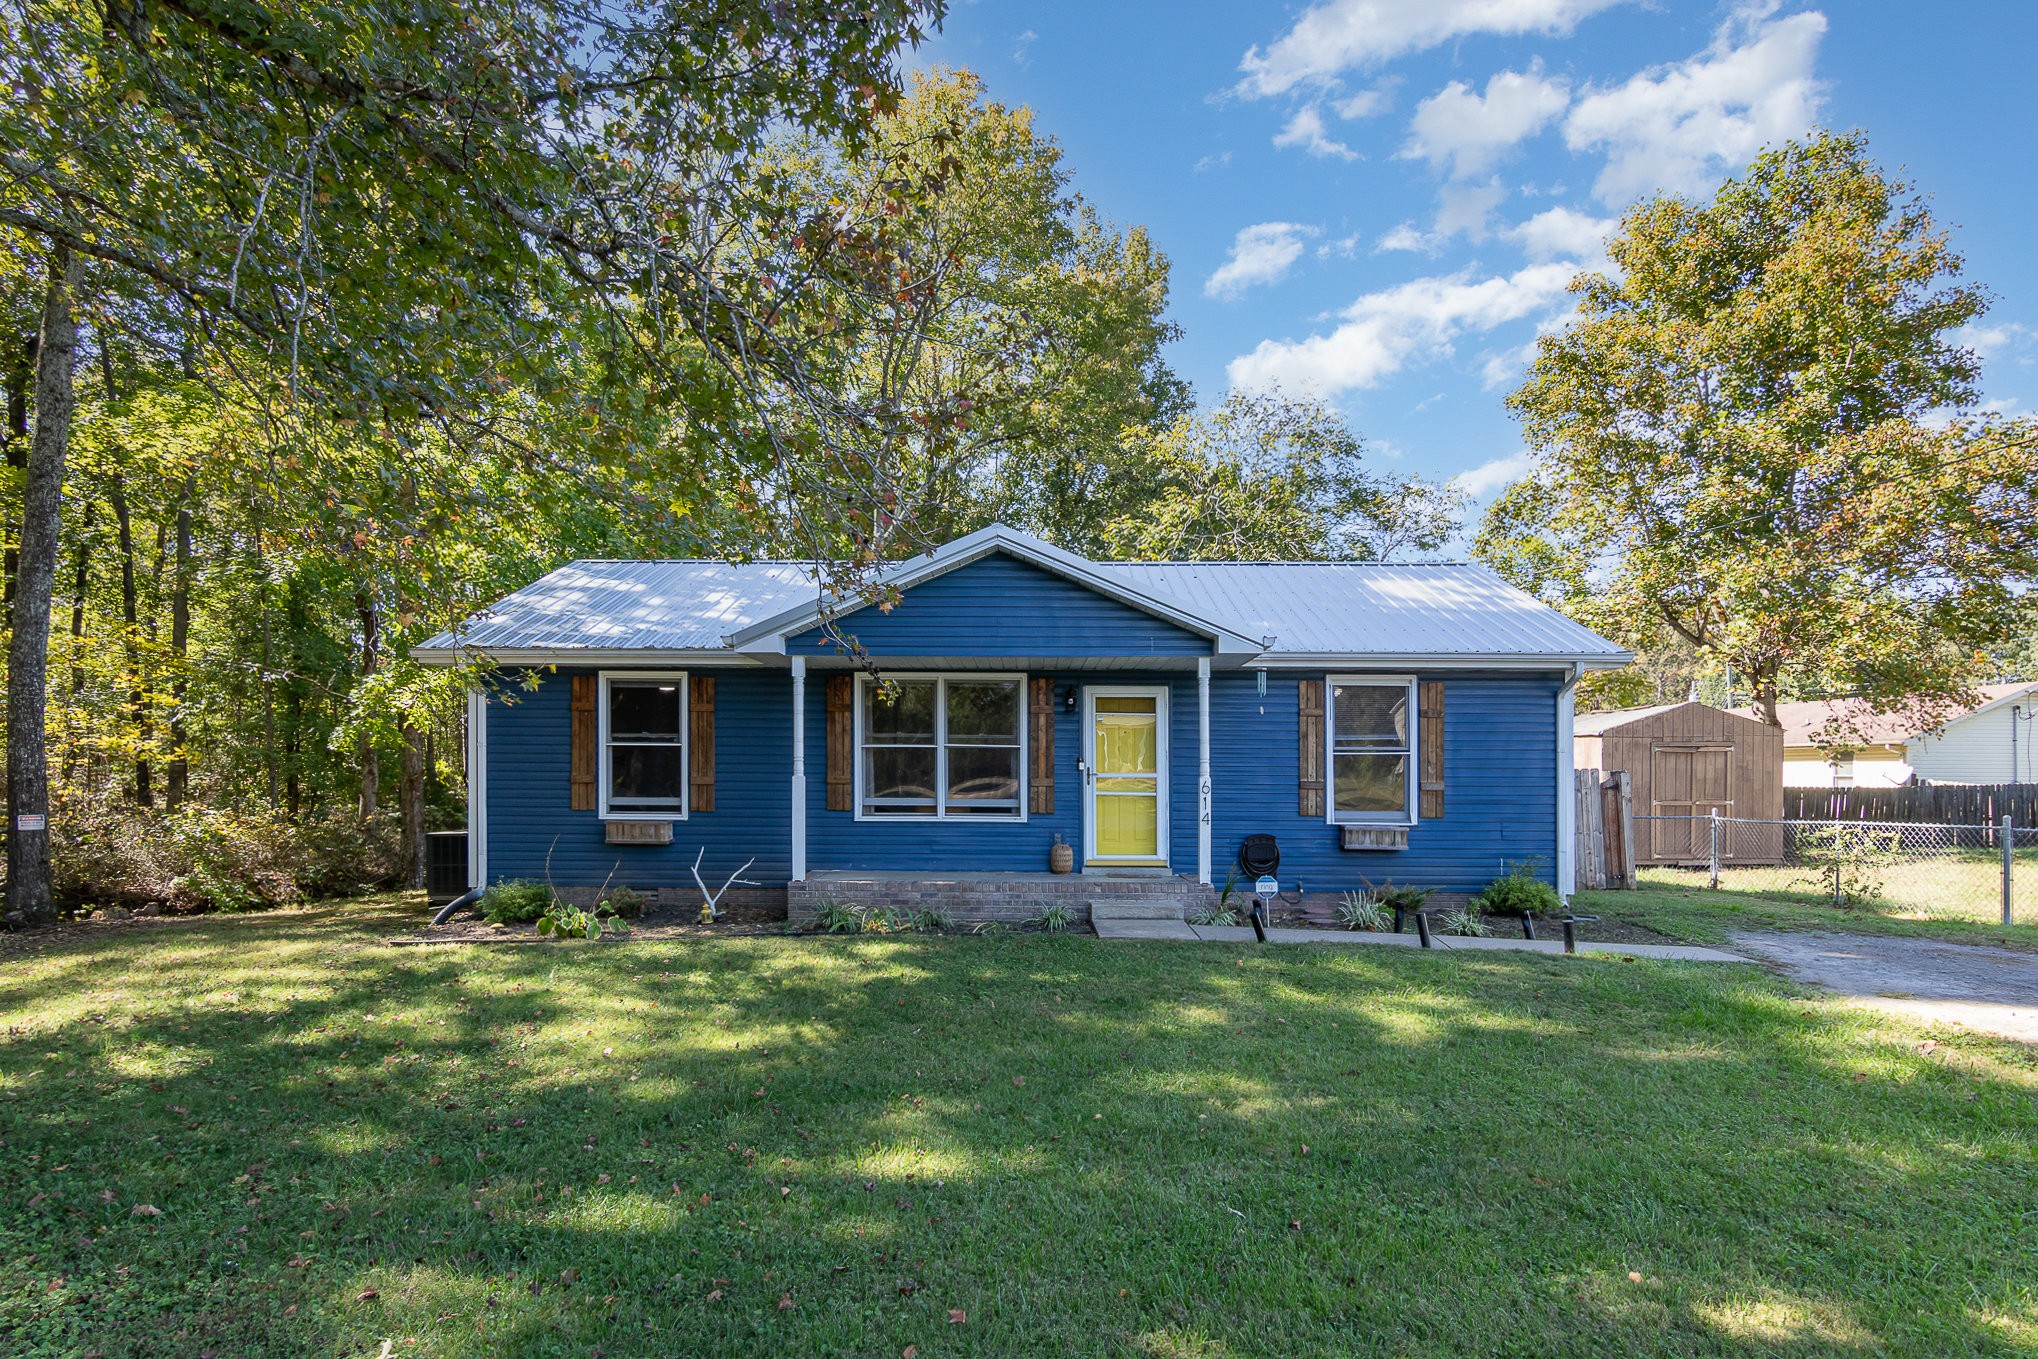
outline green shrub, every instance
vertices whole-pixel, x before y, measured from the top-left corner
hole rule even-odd
[[[1438,932],[1448,935],[1475,937],[1485,937],[1489,931],[1478,910],[1468,906],[1453,908],[1443,914],[1438,923]]]
[[[1391,919],[1391,909],[1383,904],[1374,894],[1356,891],[1346,891],[1336,908],[1336,919],[1346,930],[1377,932],[1386,930]]]
[[[627,922],[613,915],[604,917],[596,911],[590,911],[563,901],[555,901],[537,921],[537,932],[544,937],[599,939],[605,933],[623,933],[628,931]]]
[[[644,894],[632,888],[624,886],[610,888],[605,891],[601,903],[595,908],[597,913],[606,913],[626,918],[635,918],[645,913],[651,907],[650,899]]]
[[[1436,889],[1395,885],[1391,879],[1376,887],[1368,881],[1362,878],[1371,897],[1389,911],[1399,909],[1409,912],[1420,910]]]
[[[1534,876],[1540,864],[1539,858],[1507,864],[1505,873],[1491,882],[1472,902],[1473,908],[1484,913],[1517,916],[1525,912],[1540,915],[1558,914],[1562,908],[1561,898],[1554,887]]]
[[[518,924],[537,920],[544,916],[553,903],[553,892],[549,885],[529,880],[505,880],[490,885],[484,892],[479,904],[480,911],[485,919],[498,924]]]
[[[819,930],[833,934],[859,933],[864,927],[864,917],[860,912],[839,902],[825,901],[814,912],[814,926]]]
[[[1235,910],[1222,906],[1211,906],[1191,912],[1186,918],[1188,924],[1203,926],[1236,926],[1239,922],[1239,916]]]
[[[1044,904],[1041,910],[1024,922],[1029,926],[1051,932],[1067,931],[1075,922],[1075,909],[1064,903]]]
[[[923,908],[913,912],[910,918],[910,928],[918,932],[943,932],[953,927],[953,920],[949,914],[937,908]]]
[[[889,906],[862,907],[858,912],[862,922],[861,927],[863,932],[878,934],[902,933],[911,927],[909,919]]]
[[[1832,825],[1817,828],[1800,836],[1795,849],[1806,871],[1800,885],[1829,895],[1835,905],[1852,906],[1872,904],[1883,895],[1887,871],[1901,862],[1901,832],[1865,826]]]

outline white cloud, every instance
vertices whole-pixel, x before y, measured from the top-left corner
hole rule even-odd
[[[1544,78],[1536,68],[1526,72],[1502,71],[1489,79],[1483,96],[1464,83],[1455,80],[1418,105],[1410,126],[1410,137],[1399,154],[1403,158],[1420,158],[1460,179],[1482,174],[1508,149],[1543,130],[1565,110],[1571,97],[1566,81]]]
[[[1353,258],[1361,237],[1357,232],[1343,237],[1326,241],[1319,245],[1315,253],[1318,259],[1341,258]]]
[[[1283,129],[1273,139],[1273,145],[1278,148],[1298,146],[1319,157],[1336,157],[1347,161],[1357,159],[1357,153],[1329,136],[1321,111],[1314,106],[1307,106],[1297,111]]]
[[[1532,340],[1521,346],[1485,356],[1480,366],[1482,389],[1490,391],[1518,382],[1537,355],[1537,342]]]
[[[1238,92],[1248,97],[1278,96],[1304,83],[1323,83],[1349,68],[1370,67],[1402,54],[1426,49],[1464,35],[1486,33],[1507,35],[1568,33],[1579,21],[1625,0],[1323,0],[1306,11],[1290,29],[1263,51],[1257,44],[1243,56]]]
[[[1467,331],[1485,331],[1539,312],[1562,296],[1573,271],[1566,264],[1536,264],[1508,276],[1472,281],[1467,274],[1422,278],[1379,292],[1363,295],[1342,314],[1341,323],[1329,333],[1298,341],[1262,341],[1252,352],[1235,358],[1227,370],[1232,385],[1244,389],[1286,388],[1328,397],[1355,388],[1374,387],[1412,362],[1450,353],[1452,340]]]
[[[1038,40],[1038,33],[1029,28],[1015,38],[1015,49],[1012,54],[1012,60],[1022,69],[1030,68],[1030,46]]]
[[[1200,157],[1194,166],[1195,172],[1200,173],[1213,169],[1229,166],[1232,158],[1232,153],[1229,149],[1219,153],[1211,153]]]
[[[1203,289],[1205,296],[1226,300],[1238,298],[1249,288],[1279,282],[1302,254],[1305,240],[1317,234],[1316,228],[1289,222],[1268,222],[1245,227],[1237,232],[1227,260],[1207,280]]]
[[[1420,230],[1411,223],[1403,222],[1384,234],[1375,249],[1375,253],[1400,252],[1432,252],[1441,242]]]
[[[1500,491],[1528,474],[1533,466],[1531,454],[1523,451],[1490,460],[1453,478],[1452,483],[1455,488],[1474,500],[1480,500]]]
[[[1618,225],[1618,219],[1596,217],[1560,206],[1545,210],[1503,233],[1507,237],[1518,242],[1530,259],[1541,260],[1564,258],[1595,262],[1603,256],[1606,239]]]
[[[1998,357],[2013,349],[2022,348],[2033,332],[2020,323],[1999,323],[1971,322],[1952,332],[1949,338],[1956,344],[1970,350],[1979,358],[1985,361]]]
[[[1431,234],[1433,241],[1442,242],[1462,233],[1476,242],[1486,237],[1491,216],[1507,195],[1505,187],[1496,180],[1485,185],[1473,186],[1445,186],[1438,193],[1438,207]]]
[[[1601,201],[1618,205],[1656,192],[1702,192],[1726,169],[1744,165],[1763,147],[1804,133],[1815,123],[1823,92],[1811,75],[1827,22],[1821,13],[1810,11],[1771,20],[1774,4],[1742,7],[1721,26],[1708,50],[1686,61],[1641,72],[1618,87],[1586,93],[1577,100],[1565,122],[1565,142],[1574,151],[1604,149],[1609,158],[1594,187]]]
[[[1367,118],[1383,113],[1392,105],[1392,82],[1384,82],[1379,85],[1356,93],[1335,102],[1334,107],[1340,117],[1347,120]]]

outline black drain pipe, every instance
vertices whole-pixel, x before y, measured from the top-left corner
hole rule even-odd
[[[433,926],[441,925],[460,910],[478,902],[486,889],[474,888],[457,897],[443,907],[436,913],[431,922]]]

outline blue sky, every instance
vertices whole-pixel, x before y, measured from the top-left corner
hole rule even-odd
[[[1062,143],[1075,188],[1117,224],[1144,224],[1173,263],[1172,313],[1185,332],[1170,358],[1209,404],[1234,383],[1316,391],[1343,407],[1385,467],[1453,478],[1484,502],[1524,466],[1518,429],[1504,407],[1537,333],[1563,323],[1566,280],[1597,256],[1604,230],[1627,204],[1662,191],[1705,194],[1763,146],[1819,126],[1866,131],[1874,156],[1921,188],[1996,305],[1968,338],[1985,359],[1984,396],[1998,408],[2027,414],[2038,407],[2038,262],[2029,243],[2034,193],[2029,174],[2038,113],[2024,74],[2038,29],[2038,4],[1869,0],[1708,4],[1636,0],[1331,0],[1291,6],[1212,0],[957,0],[942,33],[914,60],[977,70],[995,100],[1032,107],[1040,129]]]

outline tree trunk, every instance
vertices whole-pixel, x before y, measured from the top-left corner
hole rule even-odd
[[[411,725],[407,719],[400,722],[400,730],[403,740],[401,751],[401,774],[399,788],[401,821],[400,840],[400,885],[407,888],[418,888],[424,885],[425,753],[426,734]]]
[[[172,705],[170,720],[171,751],[166,780],[166,807],[175,811],[188,797],[188,761],[185,749],[184,701],[186,692],[186,667],[190,621],[190,596],[192,565],[192,518],[191,501],[195,491],[195,480],[187,476],[176,518],[175,537],[175,571],[171,600]]]
[[[26,469],[30,445],[28,416],[30,387],[36,377],[38,336],[22,336],[13,361],[9,366],[7,384],[7,422],[0,443],[4,443],[6,465],[12,469]],[[11,614],[18,572],[18,535],[10,534],[10,542],[0,560],[0,624],[4,624]]]
[[[79,540],[76,548],[70,626],[70,636],[72,640],[72,664],[71,687],[73,695],[82,695],[86,686],[84,659],[84,638],[86,605],[90,582],[90,553],[95,502],[88,502],[84,509]]]
[[[379,613],[374,598],[365,587],[356,591],[355,601],[361,629],[360,679],[364,682],[376,673],[379,661]],[[359,742],[359,814],[364,821],[373,817],[376,811],[379,791],[379,757],[372,738],[364,733]]]
[[[111,485],[109,499],[115,513],[121,562],[121,585],[123,614],[123,650],[128,682],[128,710],[136,729],[139,747],[135,761],[133,795],[138,805],[146,807],[153,804],[152,770],[147,752],[147,743],[151,735],[146,709],[146,695],[143,689],[139,648],[138,592],[130,507],[125,494],[124,479],[116,475]]]
[[[34,425],[24,477],[22,529],[15,574],[7,692],[8,852],[8,912],[25,922],[42,922],[54,916],[48,829],[48,775],[45,725],[49,624],[57,561],[62,489],[74,399],[73,375],[77,334],[73,294],[81,270],[66,248],[53,248],[39,332],[34,399]]]

